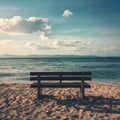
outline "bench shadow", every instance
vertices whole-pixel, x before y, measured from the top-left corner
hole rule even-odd
[[[42,100],[43,98],[43,100],[46,99],[54,99],[56,98],[52,95],[42,95],[38,98]]]
[[[98,112],[101,113],[111,113],[120,114],[120,99],[108,98],[106,98],[102,96],[90,96],[83,99],[79,98],[78,99],[76,98],[67,99],[63,100],[62,99],[58,99],[55,97],[51,95],[46,95],[42,97],[44,101],[44,97],[45,98],[49,99],[48,98],[52,100],[55,100],[58,105],[65,105],[67,107],[76,107],[74,108],[78,110],[81,109],[81,106],[84,106],[84,111]]]

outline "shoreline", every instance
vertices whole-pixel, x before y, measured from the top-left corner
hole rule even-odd
[[[70,119],[77,120],[98,120],[96,119],[103,120],[119,120],[120,118],[120,88],[118,84],[118,86],[102,84],[99,84],[91,82],[91,88],[89,89],[85,89],[85,93],[86,97],[85,99],[81,99],[80,94],[80,89],[78,88],[67,88],[63,89],[57,88],[43,88],[43,94],[48,96],[45,98],[41,99],[37,99],[37,89],[31,88],[30,87],[30,83],[24,84],[19,83],[7,84],[0,84],[0,106],[0,110],[1,116],[0,114],[0,119],[5,120],[3,119],[12,120],[10,119],[15,120],[17,119],[22,120],[30,119],[29,120],[57,120],[72,120]]]

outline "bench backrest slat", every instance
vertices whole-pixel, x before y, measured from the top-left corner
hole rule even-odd
[[[42,80],[44,81],[47,80],[45,81],[50,80],[84,80],[82,79],[87,80],[89,80],[90,82],[91,78],[91,72],[30,72],[30,80],[36,80],[40,79],[42,82]]]
[[[61,80],[59,79],[64,80],[68,80],[66,81],[73,80],[83,80],[83,79],[88,81],[91,80],[91,77],[60,77],[62,78],[58,77],[30,77],[30,80],[36,80],[40,79],[41,81],[54,80]]]
[[[91,72],[30,72],[30,75],[91,75]]]

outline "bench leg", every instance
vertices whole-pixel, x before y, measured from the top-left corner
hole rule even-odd
[[[40,81],[38,79],[38,90],[37,94],[38,92],[37,96],[38,98],[42,97],[42,89],[40,85]]]
[[[38,96],[37,94],[38,98],[42,97],[42,88],[40,87],[38,87]]]
[[[84,80],[82,80],[81,85],[81,96],[84,100]]]

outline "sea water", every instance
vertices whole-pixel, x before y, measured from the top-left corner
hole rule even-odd
[[[88,71],[92,72],[92,81],[97,82],[116,83],[120,83],[120,57],[46,57],[44,58],[0,58],[0,83],[18,83],[22,82],[22,83],[30,81],[29,79],[30,75],[30,72],[41,71],[39,72],[46,71],[60,71],[58,72],[65,71]]]

